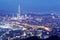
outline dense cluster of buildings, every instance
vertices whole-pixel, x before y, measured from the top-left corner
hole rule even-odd
[[[23,15],[19,16],[21,17],[0,17],[0,39],[2,40],[6,40],[6,39],[10,40],[11,39],[12,40],[18,38],[24,39],[32,36],[36,36],[40,38],[45,39],[51,36],[52,35],[56,35],[60,36],[60,24],[59,26],[60,22],[60,19],[57,15],[53,14],[39,14],[41,15],[35,14],[25,14]]]
[[[0,17],[0,40],[12,40],[17,38],[24,39],[32,36],[36,36],[42,39],[45,39],[51,36],[52,35],[56,35],[60,37],[60,17],[59,17],[56,15],[52,13],[50,14],[37,14],[39,13],[35,14],[30,14],[32,13],[24,14],[20,15],[20,4],[18,8],[18,12],[17,16],[8,17],[10,16],[3,17]]]

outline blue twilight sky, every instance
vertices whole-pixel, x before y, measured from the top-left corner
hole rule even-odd
[[[60,12],[60,0],[18,0],[20,1],[16,0],[0,0],[0,10],[13,11],[17,11],[18,7],[19,2],[18,4],[19,1],[21,6],[21,11],[30,11],[35,12],[33,11],[40,12]]]

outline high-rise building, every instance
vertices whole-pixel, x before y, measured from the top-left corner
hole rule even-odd
[[[18,8],[17,16],[16,18],[13,14],[13,18],[12,16],[11,20],[16,20],[21,19],[20,12],[20,5],[19,3]]]
[[[10,19],[14,20],[17,20],[22,19],[21,15],[20,4],[20,0],[18,2],[19,6],[18,4],[18,11],[16,15],[17,15],[17,17],[13,17]]]
[[[18,7],[18,12],[17,17],[19,20],[20,16],[20,3]]]

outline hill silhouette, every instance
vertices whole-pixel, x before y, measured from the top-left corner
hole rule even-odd
[[[60,38],[59,37],[55,35],[56,36],[50,36],[49,38],[45,39],[41,39],[36,36],[31,37],[24,39],[21,39],[23,40],[60,40]],[[13,40],[21,40],[20,38],[16,39]]]

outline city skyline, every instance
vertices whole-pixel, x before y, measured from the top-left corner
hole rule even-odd
[[[14,39],[19,40],[25,40],[26,39],[31,40],[30,37],[34,37],[34,38],[31,39],[35,39],[35,36],[39,39],[44,40],[51,38],[53,39],[54,37],[52,36],[58,36],[57,40],[58,39],[60,39],[60,0],[0,0],[0,40],[16,40]]]

